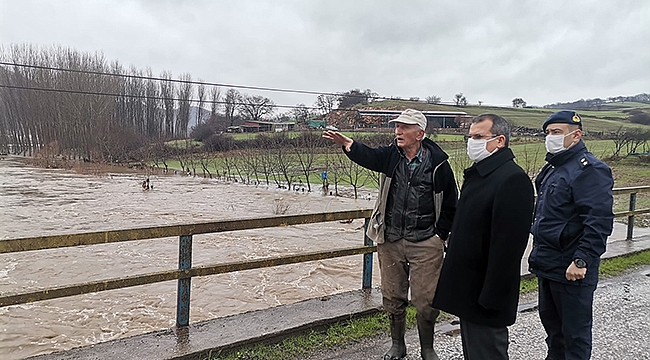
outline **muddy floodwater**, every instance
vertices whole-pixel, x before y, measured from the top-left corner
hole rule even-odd
[[[0,161],[0,241],[15,238],[179,224],[217,220],[273,216],[278,208],[288,208],[286,215],[371,208],[374,202],[366,199],[370,192],[362,191],[364,200],[277,189],[275,185],[257,187],[217,180],[175,175],[149,175],[152,190],[144,192],[141,185],[147,176],[133,173],[115,173],[99,176],[84,175],[62,170],[39,169],[24,164],[24,159],[10,156]],[[17,359],[173,327],[175,323],[176,297],[176,281],[161,283],[0,308],[0,359]],[[196,278],[192,278],[190,323],[361,288],[362,255]],[[5,254],[0,254],[0,294],[6,295],[58,286],[173,269],[178,267],[178,238],[158,239]],[[349,223],[334,222],[193,236],[193,265],[197,266],[361,245],[363,220],[359,219]],[[375,260],[373,285],[378,285],[378,268]]]

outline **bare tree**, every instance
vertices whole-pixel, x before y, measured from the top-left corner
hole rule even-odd
[[[208,177],[212,180],[212,174],[210,170],[210,166],[212,162],[212,157],[207,153],[203,153],[205,154],[200,154],[199,158],[198,156],[198,161],[200,165],[203,172],[203,176],[204,178]]]
[[[218,114],[218,110],[220,106],[221,92],[219,87],[215,86],[214,85],[211,89],[211,116],[214,117]]]
[[[221,158],[224,170],[224,176],[227,180],[231,180],[236,181],[235,174],[235,163],[237,160],[235,155],[231,152],[222,153]]]
[[[270,180],[274,173],[274,167],[273,158],[271,150],[270,142],[266,141],[260,143],[259,151],[260,163],[260,169],[264,177],[265,182],[267,186],[270,185]],[[259,135],[258,139],[263,135]],[[279,183],[275,182],[279,187]]]
[[[295,105],[297,106],[291,110],[292,117],[295,119],[296,123],[302,123],[307,121],[307,120],[311,115],[309,108],[307,108],[305,104],[300,103],[300,104]]]
[[[206,88],[201,79],[198,79],[199,84],[197,88],[198,98],[198,102],[197,106],[198,106],[197,113],[196,126],[201,125],[203,118],[203,106],[205,101],[206,95]]]
[[[459,147],[452,151],[448,151],[450,164],[454,173],[455,178],[458,188],[460,189],[462,185],[463,179],[463,172],[465,169],[470,167],[473,163],[469,158],[466,153],[466,149],[463,147]]]
[[[256,95],[246,95],[246,94],[242,96],[242,102],[240,108],[240,113],[246,118],[252,121],[260,121],[263,117],[272,115],[274,108],[274,102],[270,99],[262,96]]]
[[[314,168],[314,164],[317,154],[318,146],[321,142],[321,138],[319,134],[316,134],[311,131],[301,133],[297,138],[294,139],[293,146],[294,153],[303,176],[305,177],[308,191],[311,192],[310,176]]]
[[[379,188],[381,176],[381,173],[368,169],[366,169],[366,174],[369,180],[370,179],[371,179],[373,183],[373,185],[376,185],[378,189]]]
[[[639,147],[645,148],[650,137],[650,131],[643,131],[637,128],[627,131],[627,137],[629,138],[629,142],[626,145],[627,155],[636,154]]]
[[[456,106],[466,106],[467,104],[467,100],[463,93],[461,92],[462,93],[455,94],[455,98],[454,99]]]
[[[625,129],[621,125],[614,134],[613,132],[614,151],[611,158],[619,158],[621,150],[629,144],[631,140],[631,138]]]
[[[164,173],[168,173],[168,168],[167,159],[171,157],[171,153],[170,148],[165,145],[163,141],[158,141],[151,145],[150,149],[151,153],[151,159],[156,167],[159,167],[158,163],[161,163],[164,167]]]
[[[250,184],[251,176],[256,186],[260,183],[259,173],[262,167],[262,161],[259,152],[252,149],[243,149],[238,151],[239,156],[242,160],[244,166],[246,170],[247,179],[247,183]],[[268,185],[268,179],[267,182]]]
[[[323,182],[323,190],[326,196],[329,189],[329,185],[333,183],[334,185],[334,190],[333,194],[336,196],[339,196],[338,187],[341,181],[341,172],[338,165],[342,161],[338,158],[346,156],[340,152],[340,148],[337,146],[327,146],[325,149],[324,170],[327,174],[327,178]]]
[[[183,140],[186,152],[185,164],[186,162],[188,172],[191,172],[192,176],[196,178],[196,170],[199,158],[200,157],[193,145],[192,140],[193,139],[187,138]]]
[[[158,84],[153,80],[150,79],[146,81],[145,88],[145,111],[146,133],[150,139],[156,139],[160,137],[163,131],[162,126],[163,122],[160,110],[160,105]],[[147,74],[149,78],[154,77],[149,68]]]
[[[366,175],[366,169],[354,162],[349,160],[347,157],[342,154],[336,158],[338,163],[337,165],[343,179],[344,179],[352,186],[354,193],[354,198],[357,199],[358,197],[358,189],[364,187],[368,179]]]
[[[330,113],[335,107],[337,103],[337,97],[334,95],[330,95],[322,94],[317,97],[317,99],[315,103],[315,107],[319,109],[320,113],[324,115]]]
[[[171,81],[171,73],[167,72],[163,72],[161,75],[162,80],[160,82],[160,90],[163,101],[164,110],[165,118],[164,122],[165,124],[165,129],[164,133],[166,137],[174,137],[174,95],[175,91],[174,89],[174,85]]]
[[[235,118],[236,112],[240,104],[241,98],[241,94],[236,90],[231,88],[226,92],[224,102],[225,112],[225,116],[228,122],[229,126],[233,126]]]
[[[182,138],[186,138],[188,133],[188,127],[190,115],[190,107],[191,103],[190,100],[192,92],[191,74],[184,74],[179,77],[182,82],[178,90],[179,106],[177,120],[177,127],[176,125],[177,132],[177,136]]]
[[[160,110],[158,85],[153,81],[139,78],[144,72],[132,67],[127,71],[117,62],[107,63],[101,54],[80,53],[72,49],[57,47],[42,49],[29,45],[12,45],[7,48],[0,48],[0,56],[3,60],[17,64],[35,65],[36,67],[15,66],[11,68],[1,67],[0,80],[5,84],[32,87],[54,88],[64,90],[60,92],[43,92],[20,89],[0,89],[0,142],[8,152],[10,143],[12,152],[29,154],[36,152],[54,157],[61,155],[67,160],[78,159],[93,161],[97,159],[111,162],[124,160],[146,140],[153,141],[162,136],[163,114]],[[73,70],[64,72],[49,68],[59,68]],[[120,75],[137,75],[126,79]],[[99,73],[113,74],[118,76],[104,76]],[[147,70],[146,74],[151,78],[151,71]],[[98,95],[102,93],[115,95]]]
[[[440,104],[441,100],[441,97],[434,95],[430,96],[427,96],[425,100],[427,103],[432,104]]]
[[[297,172],[297,162],[289,145],[289,138],[283,133],[268,135],[262,135],[258,136],[258,140],[263,153],[262,163],[268,163],[263,171],[269,171],[271,177],[279,188],[283,188],[285,183],[287,189],[291,189],[293,183]]]
[[[522,150],[518,154],[515,160],[525,171],[531,179],[535,177],[541,168],[544,161],[544,157],[546,153],[544,148],[542,144],[536,143],[531,144],[525,144]]]

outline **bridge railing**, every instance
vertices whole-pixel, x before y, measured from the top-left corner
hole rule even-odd
[[[635,215],[638,215],[646,213],[650,213],[650,208],[640,209],[642,210],[636,210],[636,206],[637,196],[638,193],[650,192],[650,186],[635,186],[637,187],[614,188],[612,191],[614,195],[620,195],[629,194],[629,202],[628,211],[614,213],[614,217],[627,217],[627,233],[626,240],[631,240],[633,236],[634,223]]]
[[[363,254],[363,265],[362,288],[372,288],[372,273],[373,253],[377,249],[365,235],[363,246],[280,256],[269,258],[192,267],[192,235],[263,228],[364,218],[366,228],[372,209],[357,210],[299,215],[279,216],[251,219],[243,219],[121,230],[0,240],[0,254],[78,246],[161,238],[179,236],[179,265],[177,269],[69,285],[10,295],[0,296],[0,307],[116,289],[124,288],[172,280],[178,280],[176,326],[185,326],[189,324],[190,290],[192,277],[211,275],[333,258],[359,254]],[[650,186],[613,188],[614,196],[629,194],[629,210],[615,213],[615,217],[628,217],[627,240],[632,240],[635,215],[650,213],[650,209],[636,210],[637,193],[650,192]]]
[[[332,250],[280,256],[277,257],[192,267],[192,235],[284,226],[364,218],[366,227],[371,213],[371,209],[356,210],[299,215],[279,216],[251,219],[244,219],[121,230],[0,240],[0,254],[86,245],[91,245],[179,236],[179,265],[177,269],[69,285],[10,295],[0,296],[0,307],[116,289],[174,280],[178,280],[176,326],[185,326],[189,323],[191,277],[204,276],[318,260],[328,259],[359,254],[364,254],[362,288],[372,288],[372,273],[373,253],[377,249],[365,235],[363,246],[343,248]]]

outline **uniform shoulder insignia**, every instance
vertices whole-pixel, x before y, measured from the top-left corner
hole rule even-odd
[[[580,158],[580,163],[582,168],[583,168],[588,165],[590,164],[589,161],[586,156],[584,156]]]

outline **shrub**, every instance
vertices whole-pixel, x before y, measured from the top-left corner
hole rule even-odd
[[[236,148],[235,141],[231,135],[227,134],[213,134],[207,138],[203,141],[205,148],[210,151],[228,151],[232,150]]]

